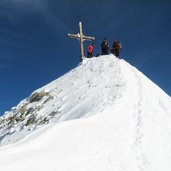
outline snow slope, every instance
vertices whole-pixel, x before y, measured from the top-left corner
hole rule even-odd
[[[120,171],[171,171],[171,98],[166,94],[156,85],[135,68],[123,60],[119,60],[112,55],[97,58],[87,59],[79,66],[69,72],[62,77],[43,87],[35,91],[31,96],[24,100],[16,107],[5,114],[1,120],[2,124],[0,132],[1,140],[1,144],[9,144],[0,148],[0,171],[9,171],[13,170],[20,171],[35,171],[39,170],[44,171]],[[30,118],[34,115],[34,119]]]

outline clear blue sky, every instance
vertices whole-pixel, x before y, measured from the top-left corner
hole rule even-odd
[[[67,33],[78,33],[78,22],[82,20],[84,34],[90,36],[95,36],[95,54],[100,52],[100,44],[103,38],[107,37],[111,44],[115,37],[119,39],[122,43],[123,47],[121,56],[127,61],[140,70],[167,93],[171,96],[171,39],[171,0],[92,0],[90,1],[80,0],[0,0],[0,114],[2,114],[7,110],[16,105],[23,99],[30,95],[30,93],[62,75],[79,64],[79,45],[77,40],[67,38]]]

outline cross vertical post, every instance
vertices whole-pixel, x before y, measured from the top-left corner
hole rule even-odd
[[[84,48],[83,44],[84,40],[86,40],[91,41],[95,39],[94,37],[86,36],[84,36],[82,27],[82,23],[80,21],[79,23],[79,33],[77,34],[68,34],[68,37],[73,38],[77,38],[79,40],[80,44],[80,52],[81,54],[80,59],[81,63],[84,59],[85,58],[84,53]]]
[[[80,43],[81,57],[81,62],[82,62],[85,56],[84,55],[83,39],[83,35],[82,24],[83,23],[79,22],[80,36]]]

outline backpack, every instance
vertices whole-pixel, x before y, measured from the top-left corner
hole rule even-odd
[[[102,48],[104,49],[108,49],[109,47],[108,42],[107,41],[103,41],[101,45]]]
[[[116,48],[116,50],[120,50],[122,47],[119,41],[115,42],[114,41],[113,47],[114,51]]]

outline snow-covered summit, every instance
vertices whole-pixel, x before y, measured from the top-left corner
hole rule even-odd
[[[77,67],[58,79],[32,93],[29,97],[20,102],[17,106],[12,108],[10,112],[6,112],[4,116],[0,118],[0,136],[1,144],[5,144],[18,141],[21,138],[29,133],[29,132],[50,122],[61,122],[65,120],[70,120],[72,119],[86,117],[91,115],[96,114],[102,111],[108,106],[113,105],[117,99],[121,97],[125,88],[125,82],[122,78],[119,64],[119,60],[113,57],[107,57],[96,58],[90,59],[85,60],[83,64]]]
[[[156,85],[139,71],[123,60],[118,59],[112,55],[108,55],[84,60],[82,64],[58,79],[39,89],[34,92],[27,98],[20,102],[19,105],[13,108],[2,117],[0,119],[0,130],[1,144],[15,143],[9,146],[0,147],[0,164],[3,171],[11,171],[14,167],[18,171],[23,170],[64,171],[68,170],[89,171],[152,171],[170,171],[171,165],[171,98]],[[27,164],[32,162],[32,165]],[[67,120],[69,122],[62,122]]]

